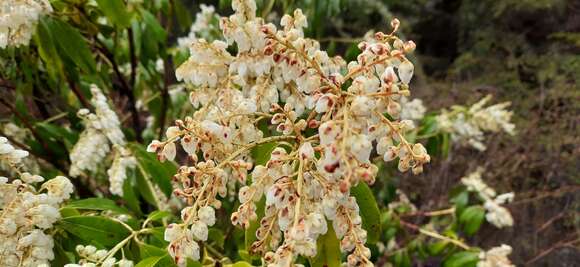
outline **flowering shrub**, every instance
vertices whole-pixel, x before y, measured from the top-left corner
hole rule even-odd
[[[259,9],[253,0],[232,0],[233,15],[220,18],[213,7],[202,5],[186,36],[178,39],[175,49],[169,49],[167,31],[175,14],[178,20],[187,20],[175,2],[162,4],[117,0],[72,4],[55,1],[53,17],[40,17],[54,8],[46,1],[16,1],[0,6],[0,43],[4,54],[23,61],[2,60],[3,65],[23,64],[44,80],[71,110],[31,124],[25,102],[0,102],[14,113],[14,123],[6,123],[1,130],[10,140],[0,137],[0,163],[8,178],[1,177],[0,240],[3,266],[36,266],[44,264],[72,266],[244,266],[374,266],[389,263],[407,267],[411,261],[434,258],[446,266],[510,266],[508,244],[485,250],[465,244],[464,237],[476,234],[485,220],[498,228],[513,226],[514,220],[503,204],[515,198],[513,193],[499,195],[482,180],[482,169],[466,176],[450,194],[448,207],[434,211],[419,211],[400,189],[385,203],[375,200],[373,189],[374,182],[385,180],[386,169],[416,175],[424,172],[434,156],[444,158],[450,149],[449,141],[483,150],[486,132],[515,132],[506,103],[483,108],[489,97],[468,108],[455,105],[452,109],[428,113],[421,99],[412,99],[410,85],[415,68],[409,56],[415,49],[415,43],[398,38],[399,20],[393,18],[389,32],[378,32],[358,45],[359,54],[351,61],[324,51],[318,41],[306,37],[308,19],[300,9],[281,17],[277,25],[256,15]],[[2,71],[2,86],[12,88],[17,96],[26,96],[27,75]],[[21,170],[29,166],[23,159],[31,152],[38,170],[56,177],[37,187],[45,178]],[[67,178],[53,174],[68,174],[76,186],[72,201],[73,187]],[[55,86],[65,80],[69,88],[63,92]],[[179,118],[166,128],[168,118]],[[32,91],[42,84],[33,81]],[[8,24],[6,18],[21,18]]]

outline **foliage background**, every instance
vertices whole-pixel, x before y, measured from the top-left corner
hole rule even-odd
[[[576,1],[554,0],[449,0],[287,0],[277,1],[261,0],[259,4],[259,12],[270,9],[279,15],[297,7],[302,8],[310,19],[309,36],[318,38],[328,50],[337,54],[356,55],[356,43],[369,29],[386,30],[392,16],[402,20],[402,33],[417,43],[416,62],[417,78],[414,82],[413,96],[422,98],[432,111],[457,103],[471,103],[490,93],[497,102],[512,101],[518,133],[514,138],[504,135],[492,137],[484,154],[456,147],[445,160],[435,159],[425,171],[429,177],[387,173],[388,181],[372,188],[384,206],[393,185],[412,193],[411,200],[422,210],[429,210],[447,202],[446,193],[469,170],[482,165],[487,171],[485,177],[489,184],[502,192],[516,191],[516,201],[508,205],[516,221],[514,227],[500,230],[486,226],[470,243],[484,247],[502,243],[510,244],[515,250],[511,257],[516,265],[549,266],[555,262],[560,266],[575,266],[580,260],[580,250],[569,243],[580,238],[580,192],[580,138],[578,126],[580,122],[580,3]],[[89,47],[80,49],[63,39],[64,49],[56,47],[40,47],[41,57],[52,64],[40,65],[32,60],[33,48],[17,55],[9,51],[1,57],[16,57],[16,61],[0,61],[0,117],[4,120],[14,118],[22,124],[33,123],[35,138],[42,141],[30,144],[36,153],[59,169],[67,168],[66,149],[76,137],[68,131],[50,126],[49,122],[70,125],[73,130],[81,128],[75,114],[77,107],[71,105],[71,98],[86,98],[89,82],[108,81],[111,95],[126,126],[129,139],[144,143],[163,132],[142,132],[146,124],[145,116],[139,112],[138,99],[149,99],[148,108],[157,120],[154,129],[163,129],[171,119],[186,113],[175,99],[169,97],[170,86],[175,83],[172,71],[181,59],[164,54],[164,48],[176,43],[177,37],[186,35],[199,3],[214,4],[222,16],[231,13],[228,1],[181,1],[179,8],[166,10],[165,1],[144,1],[150,13],[143,16],[139,25],[130,25],[126,18],[118,17],[117,25],[129,27],[127,31],[111,28],[99,28],[90,22],[95,10],[80,9],[82,1],[54,1],[55,6],[71,3],[78,7],[59,11],[70,12],[68,23],[79,28]],[[111,68],[92,75],[95,62],[85,61],[74,50],[94,53]],[[54,50],[66,54],[78,69],[64,69],[68,65],[51,56]],[[139,71],[125,75],[118,72],[120,63],[128,63],[131,69],[139,64]],[[112,43],[100,43],[96,36],[99,31],[114,37]],[[163,57],[164,73],[155,73],[155,59]],[[27,78],[22,82],[12,83],[10,78],[20,75]],[[136,45],[138,59],[130,53],[129,45]],[[44,20],[39,25],[40,29],[55,21]],[[68,35],[67,27],[61,27],[62,35]],[[18,62],[18,68],[10,68],[10,62]],[[130,36],[136,39],[132,43],[123,41]],[[53,83],[41,84],[41,80],[49,80]],[[425,262],[425,267],[438,264]],[[57,140],[53,136],[67,136]],[[46,71],[35,72],[38,67]]]

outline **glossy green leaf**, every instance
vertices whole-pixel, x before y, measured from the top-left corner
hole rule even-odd
[[[381,225],[380,212],[376,201],[374,197],[373,193],[366,183],[361,182],[356,186],[351,188],[351,195],[355,197],[360,210],[360,214],[362,218],[362,224],[363,228],[367,231],[367,243],[372,244],[376,243],[379,239],[381,232]]]
[[[411,265],[411,260],[409,254],[405,248],[404,250],[396,252],[391,258],[391,260],[394,265],[394,266],[401,267],[410,267]]]
[[[108,19],[115,25],[124,28],[129,26],[130,22],[131,16],[128,12],[123,0],[96,0],[96,1],[100,8]]]
[[[162,257],[167,254],[167,250],[145,243],[140,243],[138,244],[139,248],[139,251],[141,258],[155,257],[156,256]]]
[[[41,17],[36,28],[36,33],[34,36],[34,40],[38,47],[38,51],[41,58],[48,67],[46,69],[53,79],[57,79],[62,73],[62,62],[59,57],[54,38],[50,28],[46,17]]]
[[[83,37],[78,30],[67,23],[56,19],[48,19],[47,23],[59,48],[59,52],[64,54],[82,70],[86,73],[92,74],[96,72],[96,64],[92,53]]]
[[[171,213],[167,211],[158,210],[151,213],[147,216],[147,220],[152,221],[158,221],[164,218],[166,218],[172,216],[172,213]]]
[[[265,197],[262,197],[258,203],[256,203],[256,208],[257,220],[253,221],[250,222],[250,226],[245,230],[245,247],[247,251],[251,254],[250,248],[257,238],[256,236],[256,232],[259,226],[259,222],[264,215],[265,201]]]
[[[464,224],[464,232],[470,236],[476,233],[479,229],[484,220],[485,216],[485,211],[483,207],[479,206],[472,206],[465,209],[461,214],[459,218],[459,221]]]
[[[160,256],[152,256],[154,257],[149,257],[144,259],[138,263],[135,267],[153,267],[163,258]]]
[[[231,267],[251,267],[254,266],[249,263],[244,261],[239,261],[231,265]]]
[[[328,229],[327,233],[319,237],[317,241],[317,253],[315,257],[311,260],[311,266],[313,267],[336,266],[340,266],[341,262],[341,258],[340,241],[336,236],[336,234],[332,226],[332,223],[328,223]]]
[[[255,165],[265,165],[269,160],[271,156],[271,152],[277,147],[277,143],[275,142],[270,142],[272,143],[267,143],[255,146],[251,151],[251,154],[255,161]]]
[[[443,267],[474,267],[476,266],[479,259],[478,255],[479,253],[475,251],[462,251],[453,254],[445,259],[443,263]]]
[[[125,202],[126,206],[138,215],[142,214],[142,213],[138,197],[138,191],[136,188],[136,172],[139,170],[133,169],[129,169],[127,172],[127,177],[123,183],[123,195],[122,197]]]
[[[72,216],[61,219],[59,222],[60,227],[70,233],[90,243],[93,241],[105,246],[114,246],[130,235],[132,233],[120,223],[110,218],[101,216]]]
[[[103,198],[88,198],[74,201],[68,204],[66,207],[71,208],[90,210],[107,210],[115,212],[125,214],[129,212],[126,209],[118,206],[115,202],[109,199]]]

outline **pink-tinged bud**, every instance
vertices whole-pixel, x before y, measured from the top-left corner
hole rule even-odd
[[[403,47],[404,51],[408,53],[413,52],[416,48],[416,44],[412,41],[407,41],[404,45]]]
[[[320,125],[320,121],[315,120],[317,119],[313,119],[308,122],[308,127],[314,129],[314,128],[318,128]]]
[[[397,31],[397,29],[398,29],[400,25],[400,21],[396,18],[394,18],[391,22],[391,24],[390,22],[392,29],[393,27],[393,31]]]
[[[266,46],[264,50],[264,54],[267,55],[268,55],[268,56],[273,54],[273,50],[272,46]]]

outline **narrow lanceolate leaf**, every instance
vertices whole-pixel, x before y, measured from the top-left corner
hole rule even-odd
[[[152,153],[148,153],[141,145],[137,144],[128,144],[131,150],[135,156],[138,162],[139,168],[137,168],[147,172],[143,175],[149,176],[152,180],[151,181],[157,185],[166,195],[166,196],[170,196],[172,189],[171,182],[171,178],[177,171],[177,167],[173,163],[169,161],[161,162],[156,159],[156,155]]]
[[[46,64],[48,73],[55,79],[59,78],[62,73],[62,61],[61,61],[56,48],[55,38],[51,32],[48,22],[46,17],[42,17],[39,21],[34,38],[36,44],[37,44],[40,57],[44,62]]]
[[[75,63],[75,65],[85,72],[91,74],[96,72],[96,64],[92,53],[83,37],[78,30],[67,23],[63,21],[55,19],[48,19],[47,24],[53,36],[60,49],[58,51],[66,56]]]
[[[366,183],[361,182],[356,186],[351,189],[351,195],[355,197],[360,210],[360,214],[362,219],[362,223],[363,229],[367,230],[367,244],[373,244],[377,242],[379,238],[381,232],[380,213],[377,203],[374,197],[373,193]]]
[[[107,18],[115,25],[124,28],[129,26],[131,17],[127,10],[127,9],[123,0],[97,0],[97,3]]]
[[[59,221],[59,226],[68,232],[86,241],[90,244],[93,241],[105,246],[114,246],[130,235],[131,233],[124,225],[110,218],[101,216],[73,216],[64,218]]]
[[[485,211],[483,207],[479,206],[472,206],[467,208],[462,212],[460,216],[459,221],[464,224],[464,230],[466,234],[470,236],[476,233],[479,229],[485,217]]]
[[[317,241],[317,253],[315,257],[311,260],[311,267],[336,266],[340,266],[341,260],[340,242],[336,236],[336,234],[332,227],[332,223],[328,223],[328,229],[327,233],[319,237]]]
[[[157,263],[163,258],[160,256],[152,256],[154,257],[149,257],[144,259],[138,263],[135,267],[152,267],[157,265]]]
[[[456,253],[455,253],[450,256],[443,261],[443,266],[446,267],[474,267],[476,266],[478,261],[479,261],[478,252],[472,251],[464,251]]]
[[[88,198],[74,201],[68,204],[66,207],[71,208],[89,210],[106,210],[125,214],[129,212],[126,209],[118,206],[115,202],[109,199],[101,198]]]

